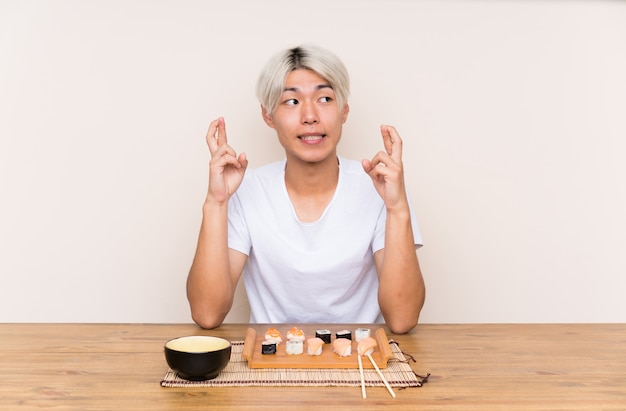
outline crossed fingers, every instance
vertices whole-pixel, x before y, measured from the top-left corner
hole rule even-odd
[[[210,123],[209,129],[206,136],[206,140],[212,157],[216,152],[218,148],[227,143],[227,139],[224,119],[221,117]]]

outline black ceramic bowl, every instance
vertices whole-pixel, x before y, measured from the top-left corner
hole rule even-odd
[[[166,342],[164,349],[166,360],[171,369],[181,377],[188,380],[207,380],[215,378],[225,368],[229,361],[232,347],[229,341],[218,337],[206,336],[186,336],[173,339]]]

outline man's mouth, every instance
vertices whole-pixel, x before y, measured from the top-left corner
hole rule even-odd
[[[297,138],[301,139],[303,141],[310,142],[314,142],[322,140],[326,135],[302,135]]]

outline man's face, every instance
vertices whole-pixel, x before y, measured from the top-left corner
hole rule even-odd
[[[339,109],[336,99],[335,93],[328,82],[311,70],[300,69],[290,72],[286,78],[285,86],[276,109],[273,114],[267,114],[263,109],[263,117],[267,124],[276,130],[281,145],[285,148],[288,161],[320,162],[331,158],[335,161],[337,145],[341,137],[342,125],[346,121],[349,109],[347,104]]]

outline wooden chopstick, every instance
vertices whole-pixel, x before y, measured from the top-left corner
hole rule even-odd
[[[366,353],[370,361],[373,365],[380,377],[387,389],[393,398],[397,398],[395,393],[392,389],[388,382],[380,370],[378,366],[372,357],[370,353]]]
[[[365,385],[363,367],[362,362],[361,355],[357,353],[357,355],[359,367],[361,382],[362,399],[366,399],[366,389]]]

